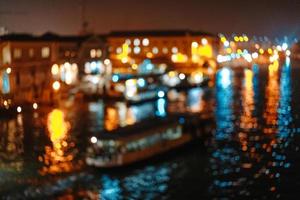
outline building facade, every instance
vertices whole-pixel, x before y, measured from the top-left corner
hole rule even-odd
[[[219,38],[212,34],[194,31],[184,30],[177,31],[148,31],[112,32],[107,35],[62,36],[49,32],[40,36],[36,36],[25,34],[11,34],[0,36],[0,105],[8,106],[8,104],[37,103],[50,103],[58,90],[67,95],[71,88],[76,87],[78,91],[82,90],[102,93],[105,89],[109,90],[109,83],[112,79],[112,75],[118,73],[138,73],[142,71],[147,71],[149,67],[157,66],[159,72],[164,72],[171,71],[169,79],[180,74],[182,78],[186,75],[198,78],[202,76],[202,72],[212,72],[216,67],[216,56],[218,52]]]
[[[1,93],[0,104],[6,106],[11,103],[16,104],[31,103],[35,102],[48,103],[52,101],[54,93],[53,84],[57,81],[59,85],[71,85],[76,84],[80,75],[84,73],[84,68],[86,63],[94,61],[103,61],[106,56],[106,49],[103,37],[99,36],[61,36],[51,33],[47,33],[41,36],[34,36],[26,34],[15,34],[5,35],[0,37],[0,91]]]
[[[190,73],[199,68],[209,64],[215,66],[215,60],[219,43],[218,37],[212,34],[193,31],[184,30],[180,31],[141,31],[119,32],[112,32],[107,37],[107,41],[109,48],[109,55],[116,69],[126,66],[125,63],[134,67],[140,64],[146,59],[150,59],[152,62],[157,64],[164,63],[175,69],[186,73]],[[123,69],[122,71],[127,70]]]

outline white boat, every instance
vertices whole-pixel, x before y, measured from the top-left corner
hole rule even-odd
[[[86,164],[92,166],[106,168],[118,167],[141,161],[162,153],[166,152],[184,145],[193,140],[193,135],[185,132],[183,127],[183,123],[180,123],[180,120],[160,119],[153,119],[151,120],[110,132],[103,133],[96,137],[96,136],[91,137],[91,146],[87,148]]]

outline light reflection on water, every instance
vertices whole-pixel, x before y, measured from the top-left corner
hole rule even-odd
[[[40,113],[38,117],[31,116],[34,123],[28,120],[29,116],[19,115],[14,119],[0,121],[0,182],[1,186],[7,185],[13,188],[24,182],[19,193],[14,191],[7,192],[10,197],[21,197],[26,194],[28,198],[51,196],[64,198],[109,199],[183,199],[192,194],[197,194],[199,198],[207,199],[227,196],[233,198],[277,198],[291,197],[297,192],[299,176],[298,170],[300,157],[298,156],[299,144],[299,112],[295,98],[299,98],[299,89],[300,85],[291,65],[287,63],[279,67],[275,64],[271,66],[261,66],[255,65],[241,73],[228,69],[219,73],[216,79],[217,83],[214,91],[216,128],[213,136],[206,145],[207,152],[203,152],[200,147],[194,147],[188,151],[165,157],[160,161],[150,162],[124,171],[104,172],[99,170],[89,171],[82,166],[81,159],[84,155],[86,137],[104,129],[112,130],[118,127],[126,126],[156,116],[167,116],[170,111],[186,111],[197,112],[208,107],[211,103],[203,100],[206,93],[202,90],[194,89],[187,93],[183,92],[175,95],[177,99],[174,104],[163,99],[159,99],[155,102],[129,106],[124,103],[106,104],[102,101],[90,103],[74,109],[54,109]],[[56,179],[49,181],[44,179],[36,180],[35,175],[39,178],[48,174],[55,174]],[[65,172],[72,172],[77,167],[81,168],[70,176],[64,176]],[[33,147],[28,149],[27,141],[32,141]],[[35,152],[27,159],[29,149]],[[36,181],[23,181],[28,178]],[[32,167],[29,162],[37,165]],[[24,176],[30,171],[29,175]]]
[[[212,196],[217,197],[227,196],[233,198],[247,198],[251,197],[270,198],[280,198],[284,196],[290,197],[286,191],[293,188],[285,184],[289,181],[287,177],[282,178],[282,174],[286,174],[286,170],[292,166],[291,162],[287,160],[290,154],[294,155],[294,150],[298,151],[299,147],[293,149],[290,147],[296,130],[293,122],[292,109],[292,92],[291,67],[288,62],[280,68],[277,62],[268,67],[268,72],[263,75],[268,77],[265,87],[265,91],[264,102],[257,93],[259,89],[258,77],[260,72],[255,64],[251,69],[244,70],[243,83],[241,90],[234,89],[227,83],[225,88],[222,80],[222,76],[217,76],[220,80],[220,84],[216,86],[216,126],[215,136],[212,140],[212,145],[208,147],[211,153],[209,170],[210,170],[213,178],[210,190]],[[241,100],[240,106],[236,107],[237,99],[233,102],[232,98],[239,95]],[[263,104],[263,109],[259,110]]]
[[[47,121],[47,127],[51,144],[46,146],[45,147],[45,154],[38,157],[39,161],[43,163],[44,165],[40,171],[41,175],[62,173],[63,172],[69,172],[80,166],[78,162],[76,168],[73,163],[74,156],[77,152],[74,142],[69,141],[70,128],[70,124],[65,120],[65,115],[63,111],[59,109],[54,109],[48,114]]]
[[[5,172],[6,171],[20,171],[23,169],[24,165],[24,160],[22,156],[24,152],[23,137],[24,139],[23,120],[23,116],[19,113],[16,118],[16,119],[7,120],[0,124],[0,131],[1,129],[0,136],[0,177],[2,177],[1,173]],[[0,179],[0,183],[6,180],[4,179]]]

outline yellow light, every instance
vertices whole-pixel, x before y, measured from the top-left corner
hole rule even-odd
[[[8,103],[5,99],[3,103],[6,108],[8,105]]]
[[[52,75],[55,75],[59,74],[59,66],[57,64],[53,64],[51,70]]]
[[[139,67],[138,66],[137,64],[132,64],[132,69],[135,70]]]
[[[227,41],[226,37],[224,36],[221,37],[221,42],[223,42],[223,43]]]
[[[235,36],[234,39],[235,42],[239,42],[239,37],[237,36]]]
[[[279,64],[278,60],[276,60],[271,64],[270,64],[268,68],[269,70],[269,74],[272,75],[277,72],[279,68]]]
[[[176,76],[176,72],[174,71],[170,71],[169,73],[168,71],[168,76],[171,77],[171,78]]]
[[[253,78],[253,72],[251,70],[247,69],[246,69],[244,73],[245,73],[245,87],[248,89],[252,88],[253,84],[253,80],[252,82]]]
[[[188,58],[187,55],[179,53],[175,54],[174,53],[171,57],[171,60],[176,63],[182,63],[187,62]]]
[[[272,55],[273,51],[271,48],[267,48],[269,49],[267,50],[270,55],[271,53]]]
[[[227,48],[226,51],[229,55],[230,54],[232,53],[232,49],[231,48]]]
[[[199,47],[198,43],[194,41],[193,43],[192,41],[191,48],[191,53],[192,55],[196,55],[198,51],[198,45]]]
[[[192,57],[192,61],[195,63],[199,61],[200,59],[198,55],[197,54],[193,54]]]
[[[60,89],[60,85],[59,81],[55,81],[52,85],[53,89],[57,91]]]
[[[261,49],[259,49],[259,53],[262,54],[264,53],[264,51],[261,47]]]
[[[246,36],[244,36],[244,41],[247,42],[249,41],[249,38]]]
[[[64,118],[64,114],[61,110],[57,109],[54,109],[50,114],[49,112],[47,123],[47,127],[49,131],[50,135],[50,138],[54,145],[57,145],[54,147],[60,147],[56,144],[60,144],[60,140],[61,141],[65,138],[68,131],[70,127],[68,123],[65,122]]]
[[[239,38],[240,43],[241,42],[245,41],[244,40],[244,39],[241,35]]]
[[[126,43],[125,42],[122,46],[122,52],[117,55],[117,58],[121,60],[122,63],[127,63],[129,60],[128,53],[129,55],[129,45]]]
[[[238,49],[237,52],[238,54],[242,54],[242,50],[240,49]]]
[[[200,46],[198,49],[198,55],[202,57],[212,58],[213,56],[213,50],[211,45],[207,45],[205,46]]]

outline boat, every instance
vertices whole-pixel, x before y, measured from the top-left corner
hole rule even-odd
[[[138,74],[114,74],[111,81],[110,86],[110,90],[108,91],[105,99],[108,99],[109,101],[114,100],[121,101],[125,101],[130,104],[141,103],[147,101],[151,101],[160,98],[164,97],[168,87],[163,86],[160,82],[160,78],[161,74],[142,74],[144,75]]]
[[[181,117],[177,117],[162,118],[155,118],[129,126],[112,131],[100,133],[98,136],[92,136],[90,139],[90,145],[87,150],[86,161],[87,165],[102,168],[110,168],[126,166],[161,154],[185,145],[200,137],[199,129],[190,130],[194,127],[190,123],[195,122],[199,126],[199,121],[192,120],[187,123],[189,127],[185,126],[187,118]]]

